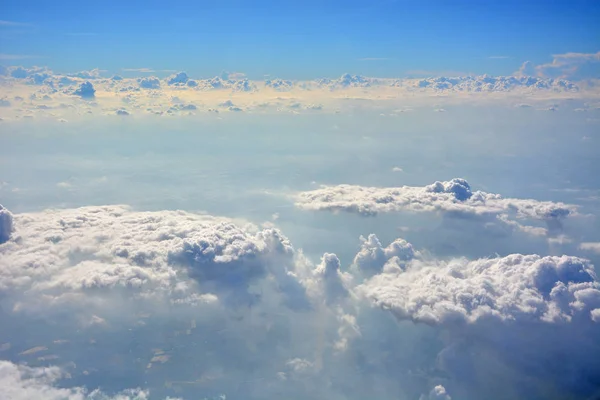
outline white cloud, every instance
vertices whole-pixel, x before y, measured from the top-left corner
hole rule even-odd
[[[96,91],[92,83],[88,81],[86,81],[80,85],[78,89],[73,92],[73,94],[81,97],[85,99],[92,99],[95,97],[95,93]]]
[[[432,324],[450,324],[464,322],[472,323],[489,318],[519,322],[542,321],[552,323],[569,321],[575,319],[590,320],[591,312],[600,307],[600,286],[592,266],[586,260],[568,256],[556,257],[526,256],[517,254],[505,257],[470,261],[461,258],[447,262],[422,260],[412,262],[404,270],[400,268],[390,268],[366,282],[359,290],[376,304],[392,311],[397,318]]]
[[[375,234],[370,234],[368,238],[360,237],[362,243],[360,252],[356,254],[353,264],[364,277],[369,277],[379,273],[384,269],[384,265],[391,260],[395,266],[402,265],[411,260],[420,253],[415,251],[411,244],[402,239],[397,239],[388,246],[384,248]]]
[[[13,214],[1,205],[0,204],[0,244],[4,243],[8,241],[14,229],[13,224]]]
[[[142,88],[147,89],[159,89],[160,87],[160,80],[156,77],[150,76],[152,77],[147,77],[138,79],[139,86]]]
[[[600,254],[600,242],[584,242],[579,245],[579,249],[592,252],[599,254]]]
[[[9,400],[28,400],[32,399],[47,400],[147,400],[150,392],[139,389],[128,389],[113,395],[107,395],[98,389],[90,391],[83,387],[66,387],[58,385],[59,381],[70,375],[65,371],[57,366],[45,367],[32,367],[17,364],[7,361],[0,360],[0,386],[3,390],[0,394],[0,399]]]
[[[523,228],[514,219],[528,219],[545,221],[549,229],[560,229],[561,220],[567,216],[576,214],[576,206],[562,203],[527,199],[504,198],[498,194],[477,191],[473,192],[468,182],[464,179],[456,178],[445,182],[438,182],[422,187],[412,187],[408,186],[385,188],[356,186],[352,185],[324,186],[318,189],[299,193],[296,197],[296,207],[307,210],[342,211],[370,216],[380,213],[405,211],[412,212],[440,212],[451,216],[464,218],[477,217],[489,219],[491,223],[509,224],[519,229]]]
[[[536,76],[544,78],[570,79],[574,80],[595,79],[600,79],[600,52],[594,53],[572,53],[557,54],[553,56],[552,62],[544,64],[536,65],[528,61],[524,63],[518,72],[519,75]]]
[[[446,391],[446,389],[441,385],[436,385],[431,391],[427,397],[422,396],[422,400],[452,400],[450,396]]]
[[[184,72],[179,72],[179,73],[172,75],[171,76],[167,78],[167,83],[170,85],[185,85],[189,80],[189,79],[188,75]]]

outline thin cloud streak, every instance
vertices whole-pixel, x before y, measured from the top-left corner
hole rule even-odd
[[[41,58],[41,56],[33,55],[28,55],[10,54],[0,54],[0,60],[18,60],[36,58]]]
[[[0,27],[20,27],[33,26],[31,25],[32,24],[13,21],[4,20],[0,20]]]
[[[389,60],[389,58],[383,57],[367,57],[363,58],[360,58],[357,60],[362,61],[382,61]]]

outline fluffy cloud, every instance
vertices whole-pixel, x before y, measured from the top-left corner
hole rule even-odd
[[[402,239],[397,239],[388,246],[384,248],[375,234],[370,234],[368,238],[360,237],[362,244],[361,249],[354,258],[353,265],[357,267],[360,273],[364,276],[371,276],[380,273],[383,269],[385,264],[392,260],[394,265],[402,265],[408,261],[412,260],[419,253],[415,251],[411,244]]]
[[[75,73],[67,75],[70,76],[83,79],[98,79],[101,77],[101,73],[102,71],[97,68],[95,69],[86,71],[82,71]]]
[[[140,87],[146,89],[156,89],[160,88],[160,80],[156,77],[151,76],[153,77],[149,77],[139,78],[138,81]]]
[[[422,400],[451,400],[451,398],[447,393],[445,388],[441,385],[436,385],[431,391],[427,397],[423,396],[422,395]]]
[[[22,400],[36,399],[43,400],[148,400],[149,392],[139,389],[131,389],[125,390],[112,396],[104,393],[98,389],[90,391],[83,387],[60,387],[58,384],[60,380],[68,377],[68,373],[57,366],[45,367],[30,367],[26,365],[20,365],[7,361],[0,360],[0,386],[2,390],[1,399]]]
[[[292,81],[279,79],[267,79],[269,80],[265,80],[265,86],[282,92],[289,91],[293,88],[294,85]]]
[[[441,260],[419,255],[404,265],[390,260],[380,274],[366,280],[355,289],[356,293],[392,315],[401,322],[410,321],[430,327],[442,336],[444,344],[436,358],[436,368],[450,388],[463,394],[463,398],[500,398],[509,393],[504,385],[512,386],[510,397],[518,398],[546,398],[545,392],[567,397],[586,398],[595,392],[600,374],[600,365],[596,360],[600,355],[600,349],[592,338],[600,334],[600,284],[592,266],[587,260],[569,256],[560,257],[515,254],[504,257],[471,260],[463,259]],[[447,393],[436,387],[429,398],[446,398]],[[493,393],[495,384],[501,393]]]
[[[567,256],[557,257],[525,256],[516,254],[501,258],[483,259],[472,261],[460,259],[446,263],[436,262],[432,265],[426,260],[414,262],[406,269],[390,267],[364,284],[360,290],[377,305],[391,310],[398,318],[433,324],[447,324],[461,322],[473,323],[480,319],[495,318],[505,321],[540,321],[555,322],[576,319],[592,320],[596,309],[600,308],[600,286],[592,266],[586,260]]]
[[[286,262],[291,268],[294,250],[288,240],[274,229],[259,231],[246,230],[221,219],[175,212],[155,213],[134,213],[122,207],[91,207],[61,212],[53,211],[32,215],[18,215],[15,219],[15,240],[5,243],[0,254],[0,289],[11,292],[27,291],[32,302],[41,295],[58,300],[67,293],[74,295],[85,292],[121,288],[131,291],[131,296],[169,296],[174,292],[185,294],[181,289],[186,276],[191,277],[199,286],[223,295],[224,301],[234,297],[239,301],[251,282],[272,272],[271,268],[285,268]],[[10,213],[2,209],[2,233],[6,238],[10,232],[12,218]],[[22,307],[30,305],[23,299]],[[31,254],[30,248],[36,248],[35,254]]]
[[[0,204],[0,244],[4,243],[9,240],[10,236],[13,231],[13,214],[1,205]]]
[[[82,83],[78,89],[73,92],[73,94],[81,97],[85,99],[91,99],[95,97],[95,93],[96,91],[93,86],[91,82],[87,81],[83,83]]]
[[[530,90],[547,90],[559,92],[575,92],[579,90],[578,86],[572,82],[562,79],[557,80],[534,77],[527,74],[529,67],[524,65],[521,72],[517,73],[516,76],[498,77],[487,76],[447,77],[428,78],[419,80],[403,82],[395,82],[393,86],[408,86],[417,89],[433,90],[443,92],[506,92],[523,89]]]
[[[171,76],[167,78],[167,84],[170,85],[185,85],[189,80],[189,79],[188,75],[184,72],[179,72],[179,73],[172,75]]]
[[[350,269],[334,254],[326,252],[315,266],[277,228],[261,228],[241,221],[177,211],[138,212],[122,206],[105,206],[12,215],[14,231],[0,247],[0,294],[3,301],[0,350],[7,361],[0,365],[0,385],[15,388],[14,393],[37,398],[110,398],[114,396],[148,396],[147,389],[158,399],[176,393],[184,398],[214,397],[221,393],[252,399],[280,398],[361,399],[372,395],[382,399],[414,399],[427,392],[430,398],[495,398],[493,388],[487,388],[492,377],[509,387],[522,383],[519,376],[558,384],[563,393],[590,393],[589,381],[599,369],[590,361],[598,352],[590,345],[600,317],[600,287],[588,261],[579,258],[520,255],[474,260],[437,260],[424,255],[402,238],[384,246],[374,234],[363,239]],[[514,397],[537,398],[540,392],[518,389]],[[565,370],[578,376],[579,389],[570,388]],[[450,193],[465,197],[464,183],[456,182],[462,189],[446,185]],[[501,361],[488,363],[490,351]],[[546,372],[539,363],[557,365]],[[561,363],[550,363],[566,351]],[[140,386],[146,390],[123,391]],[[526,360],[511,355],[527,354]],[[68,386],[63,379],[71,375]]]
[[[393,188],[364,187],[351,185],[325,186],[315,190],[299,193],[296,197],[296,206],[306,210],[344,211],[369,216],[380,213],[405,211],[414,212],[440,212],[453,216],[464,218],[470,216],[491,218],[495,222],[510,225],[537,235],[540,230],[533,227],[523,227],[510,218],[540,220],[545,221],[550,229],[560,228],[560,222],[563,218],[576,213],[576,206],[555,202],[525,199],[504,198],[500,195],[481,191],[472,191],[468,182],[464,179],[456,178],[449,181],[435,183],[422,187],[405,186]]]

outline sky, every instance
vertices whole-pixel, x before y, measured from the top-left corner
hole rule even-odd
[[[508,75],[517,70],[524,61],[540,64],[550,62],[552,55],[570,52],[591,53],[598,51],[600,7],[596,1],[505,1],[492,3],[465,1],[325,1],[285,2],[260,0],[255,2],[233,1],[224,2],[180,1],[175,4],[160,1],[105,1],[100,4],[71,1],[52,3],[41,1],[23,2],[8,0],[1,5],[3,22],[0,26],[0,45],[4,59],[17,59],[23,65],[46,65],[58,71],[69,72],[98,68],[117,74],[122,68],[149,68],[157,70],[184,70],[197,77],[215,76],[224,70],[242,72],[255,79],[268,75],[289,79],[309,79],[338,76],[347,73],[384,77],[419,75],[477,74]]]
[[[273,2],[87,3],[2,2],[0,30],[0,400],[508,400],[587,400],[600,398],[600,48],[597,2]]]

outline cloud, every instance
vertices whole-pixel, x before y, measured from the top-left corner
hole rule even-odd
[[[232,81],[238,80],[242,80],[246,78],[246,74],[239,72],[229,72],[225,71],[221,73],[220,78],[224,80],[234,80]]]
[[[413,187],[407,186],[387,188],[367,187],[351,185],[323,186],[318,189],[299,193],[296,197],[296,206],[304,210],[343,211],[368,216],[373,216],[379,213],[396,212],[436,212],[459,218],[478,218],[487,219],[492,223],[508,224],[527,231],[527,227],[522,227],[514,220],[544,220],[551,231],[560,229],[562,220],[567,216],[576,214],[576,207],[565,203],[524,199],[504,198],[498,194],[477,191],[473,192],[468,182],[460,177],[444,182],[438,182],[422,187]],[[538,231],[529,230],[532,234]]]
[[[434,387],[426,398],[423,395],[422,399],[425,400],[452,400],[450,396],[447,393],[445,388],[441,385],[438,385]]]
[[[101,73],[105,71],[96,68],[91,70],[85,71],[81,71],[71,74],[66,75],[68,76],[75,77],[83,79],[98,79],[101,77]]]
[[[82,83],[78,89],[73,92],[73,94],[85,99],[92,99],[95,97],[95,93],[96,91],[92,83],[88,81]]]
[[[170,85],[185,85],[189,80],[189,79],[188,75],[184,72],[179,72],[179,73],[172,75],[171,76],[167,78],[167,84]]]
[[[600,254],[600,242],[584,242],[579,245],[579,249],[586,251],[593,252],[599,254]]]
[[[416,257],[403,266],[389,262],[382,272],[366,280],[355,289],[356,293],[371,301],[373,305],[389,313],[402,323],[409,321],[427,326],[439,333],[444,343],[436,358],[437,377],[443,377],[450,387],[469,394],[468,398],[502,398],[494,389],[505,395],[516,398],[544,398],[547,390],[560,396],[586,398],[597,391],[597,381],[600,376],[600,365],[596,360],[600,355],[600,350],[592,338],[600,334],[600,284],[593,267],[588,260],[570,256],[549,256],[513,254],[503,257],[469,260],[462,258],[447,260],[433,259],[427,256]],[[511,393],[504,385],[516,388]]]
[[[403,265],[414,258],[419,253],[415,251],[411,244],[402,239],[397,239],[388,246],[384,248],[375,234],[370,234],[367,238],[361,237],[361,250],[356,255],[354,259],[353,264],[364,277],[369,277],[379,273],[384,269],[385,264],[392,260],[393,266]]]
[[[571,53],[557,54],[553,55],[553,59],[550,63],[535,65],[529,61],[525,62],[517,73],[521,75],[536,76],[544,78],[567,79],[575,80],[596,79],[600,78],[600,52],[595,53]]]
[[[26,59],[35,58],[39,58],[39,56],[32,55],[16,54],[11,54],[1,53],[0,56],[0,60],[5,61],[9,61]]]
[[[178,286],[177,270],[197,281],[200,286],[228,296],[240,296],[251,280],[267,276],[270,266],[266,257],[287,259],[291,267],[294,250],[288,240],[277,231],[272,229],[252,233],[219,219],[175,212],[169,213],[135,213],[121,207],[90,207],[74,210],[17,216],[15,223],[18,241],[6,243],[0,258],[0,264],[4,266],[0,276],[0,288],[15,290],[27,290],[33,300],[42,295],[49,296],[59,288],[61,293],[83,293],[87,291],[120,287],[148,295],[165,295]],[[2,209],[3,237],[10,234],[13,219],[8,211]],[[31,269],[31,265],[44,265],[43,270]],[[35,255],[30,252],[31,245],[38,249]]]
[[[132,72],[147,73],[151,73],[156,72],[154,69],[148,68],[123,68],[122,70],[126,72]]]
[[[0,20],[0,27],[24,27],[31,26],[31,24],[21,22],[4,20]]]
[[[8,241],[14,228],[13,225],[13,214],[1,205],[0,204],[0,244],[4,243]]]
[[[278,91],[284,92],[292,90],[294,86],[293,82],[289,80],[277,79],[268,79],[266,80],[265,81],[265,86],[274,89]]]
[[[139,78],[138,81],[140,87],[146,89],[159,89],[160,87],[160,81],[157,77],[151,76],[152,77]]]
[[[12,363],[8,361],[0,360],[0,386],[3,392],[0,397],[4,399],[19,400],[37,399],[44,400],[147,400],[150,392],[139,389],[128,389],[112,396],[104,393],[98,389],[90,391],[83,387],[66,387],[58,385],[59,381],[69,376],[68,372],[56,366],[46,367],[32,367]]]
[[[220,393],[252,399],[278,398],[357,399],[372,397],[384,399],[415,399],[424,392],[430,395],[494,399],[493,378],[517,391],[514,398],[539,398],[539,392],[521,388],[521,377],[545,384],[557,382],[561,389],[590,393],[589,378],[594,376],[596,351],[590,343],[600,319],[599,284],[588,261],[574,257],[548,257],[518,254],[488,259],[435,259],[399,238],[384,246],[374,234],[364,238],[350,268],[335,254],[326,252],[316,266],[278,230],[213,216],[176,211],[139,212],[123,206],[100,206],[13,215],[14,231],[0,247],[0,295],[3,301],[0,351],[7,360],[0,367],[0,385],[43,399],[38,389],[65,399],[74,393],[85,399],[99,387],[98,398],[130,394],[131,388],[160,398],[176,392],[184,398],[213,397]],[[453,194],[465,197],[465,182],[454,182],[462,188],[443,187]],[[577,376],[578,389],[568,388],[568,376]],[[23,328],[38,335],[23,335]],[[497,362],[488,362],[491,351]],[[540,362],[553,368],[539,369]]]
[[[471,261],[459,259],[447,263],[436,261],[432,264],[426,260],[411,263],[406,269],[390,268],[365,283],[360,290],[377,305],[391,310],[397,318],[430,324],[474,323],[479,320],[494,319],[502,321],[542,322],[555,323],[575,320],[592,321],[594,309],[600,308],[600,286],[592,266],[587,260],[567,256],[557,257],[525,256],[517,254],[504,257]]]

